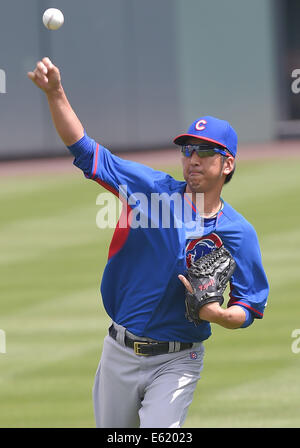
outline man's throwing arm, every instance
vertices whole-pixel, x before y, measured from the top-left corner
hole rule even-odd
[[[51,62],[49,58],[45,57],[35,65],[36,67],[33,72],[28,72],[28,76],[36,86],[40,88],[46,95],[53,122],[58,134],[66,146],[69,146],[80,140],[84,135],[84,129],[80,121],[71,106],[67,98],[61,83],[61,78],[59,69]]]

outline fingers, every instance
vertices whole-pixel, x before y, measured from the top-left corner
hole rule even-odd
[[[47,70],[48,71],[53,69],[54,67],[53,63],[51,61],[48,57],[44,57],[42,60],[42,63]]]
[[[180,274],[179,276],[178,274],[178,277],[184,285],[189,292],[193,294],[194,292],[192,287],[190,283],[186,278],[186,277]]]
[[[27,74],[28,78],[32,80],[35,84],[39,85],[39,81],[44,79],[42,77],[37,75],[36,71],[32,72],[28,72]]]
[[[32,72],[28,72],[28,77],[34,82],[42,81],[43,83],[47,83],[48,81],[46,74],[47,76],[48,70],[44,64],[40,61],[36,64],[36,67],[34,71]]]
[[[40,60],[37,64],[36,69],[38,72],[44,75],[46,75],[48,73],[48,69],[45,64],[41,61]]]
[[[44,83],[48,83],[48,76],[50,71],[54,69],[54,67],[55,67],[51,61],[48,57],[44,57],[42,60],[37,62],[35,70],[32,72],[28,72],[28,76],[33,82],[38,81],[36,82],[41,81]]]
[[[35,78],[35,73],[33,72],[28,72],[27,74],[30,80],[31,79],[33,82]]]

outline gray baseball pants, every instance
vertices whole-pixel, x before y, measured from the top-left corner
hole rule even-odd
[[[124,345],[125,328],[119,325],[114,324],[118,331],[117,340],[108,335],[104,339],[102,354],[95,378],[93,390],[93,397],[96,426],[100,428],[133,428],[137,427],[154,428],[177,428],[182,426],[186,417],[189,405],[191,404],[195,388],[203,366],[204,347],[202,343],[195,343],[192,348],[176,352],[151,356],[142,356],[135,354],[134,350]]]

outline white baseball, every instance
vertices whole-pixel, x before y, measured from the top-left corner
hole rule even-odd
[[[53,8],[49,8],[44,12],[43,17],[43,22],[46,28],[50,29],[51,30],[56,30],[60,28],[63,24],[64,22],[64,18],[63,14],[59,9]]]

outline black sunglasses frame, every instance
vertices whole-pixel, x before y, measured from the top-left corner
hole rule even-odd
[[[194,150],[199,157],[203,157],[212,156],[217,153],[227,157],[230,156],[227,154],[225,149],[217,148],[211,145],[207,144],[195,145],[197,144],[193,144],[188,145],[182,145],[181,147],[181,151],[183,155],[190,158]]]

